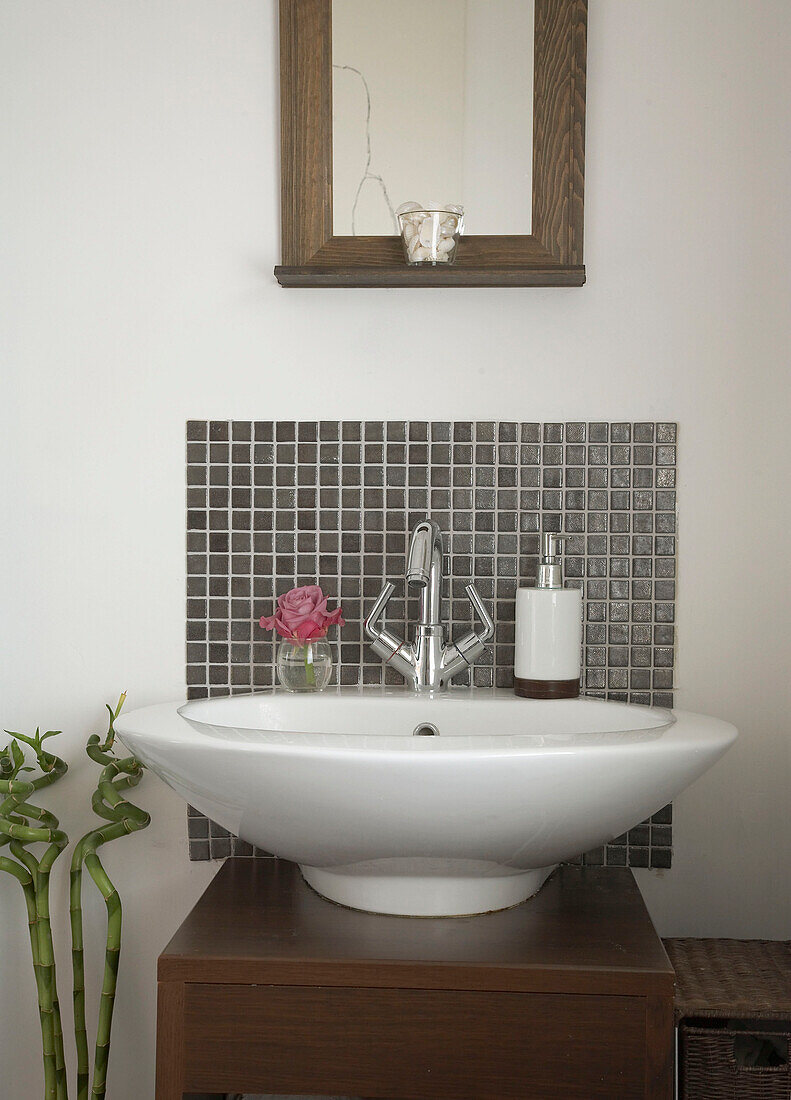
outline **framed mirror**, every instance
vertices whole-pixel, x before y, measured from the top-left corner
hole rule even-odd
[[[274,274],[283,286],[580,286],[584,283],[583,226],[587,0],[280,0],[281,94],[282,258]],[[430,209],[464,206],[463,230],[453,263],[407,263],[397,212],[406,201]]]

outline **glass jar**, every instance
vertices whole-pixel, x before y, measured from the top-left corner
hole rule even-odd
[[[420,265],[428,265],[451,264],[455,262],[462,226],[462,215],[454,210],[442,210],[412,209],[398,215],[398,219],[406,263],[411,266]]]
[[[278,647],[276,665],[278,678],[282,687],[291,692],[303,692],[320,691],[326,687],[331,677],[333,661],[331,648],[325,637],[300,643],[287,639],[281,640]]]

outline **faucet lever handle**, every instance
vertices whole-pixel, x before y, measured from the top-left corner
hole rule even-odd
[[[466,590],[471,603],[483,627],[479,634],[474,628],[456,642],[447,648],[443,660],[446,682],[467,667],[471,667],[484,652],[486,643],[494,634],[494,623],[474,585],[468,583]]]
[[[471,583],[466,586],[466,592],[471,603],[483,626],[483,630],[477,634],[478,639],[483,643],[487,642],[494,634],[495,628],[494,623],[488,611],[474,585]]]
[[[371,649],[388,665],[392,667],[409,682],[415,682],[415,663],[413,649],[385,627],[376,625],[377,620],[383,612],[394,591],[394,584],[386,582],[364,622],[365,632],[371,640]]]
[[[382,614],[394,591],[394,585],[390,582],[386,582],[364,622],[365,631],[369,638],[376,639],[380,636],[382,632],[380,628],[375,625],[377,621]]]

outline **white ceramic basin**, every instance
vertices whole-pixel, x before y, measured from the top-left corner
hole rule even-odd
[[[310,696],[273,692],[153,706],[122,715],[115,727],[126,746],[196,808],[250,843],[299,864],[305,880],[321,894],[344,905],[384,913],[426,916],[484,912],[517,904],[535,893],[556,864],[607,842],[656,812],[712,765],[737,738],[734,726],[706,716],[592,699],[529,701],[504,690],[456,689],[432,698],[380,688],[341,688]],[[412,731],[430,722],[439,735],[416,737]]]

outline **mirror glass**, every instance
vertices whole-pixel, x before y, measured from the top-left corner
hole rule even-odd
[[[464,232],[470,234],[531,234],[534,4],[533,0],[332,0],[333,117],[333,218],[335,235],[391,235],[398,232],[394,211],[404,202],[460,204],[465,208]]]

